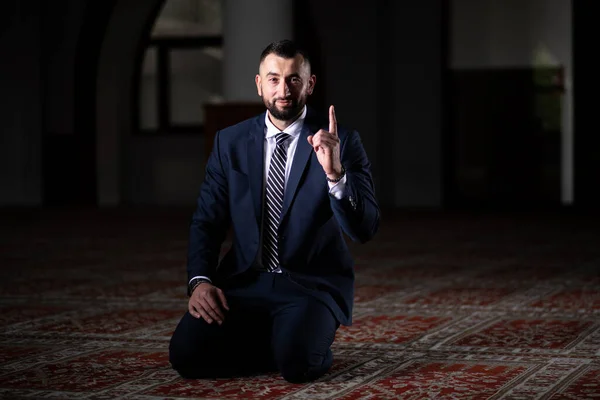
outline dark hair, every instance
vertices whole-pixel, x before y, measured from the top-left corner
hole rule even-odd
[[[301,55],[304,59],[306,63],[310,66],[310,61],[307,53],[294,42],[288,39],[284,40],[273,42],[266,47],[263,51],[260,58],[259,67],[268,55],[273,54],[286,59],[293,58],[298,55]]]

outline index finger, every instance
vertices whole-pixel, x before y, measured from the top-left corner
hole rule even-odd
[[[335,106],[331,105],[329,111],[329,132],[335,135],[337,135],[337,122],[334,107]]]

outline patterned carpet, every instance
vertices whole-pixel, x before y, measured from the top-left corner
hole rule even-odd
[[[189,210],[137,209],[98,211],[74,210],[36,211],[1,211],[0,246],[1,277],[0,296],[0,397],[14,399],[239,399],[538,399],[592,399],[600,397],[600,233],[599,218],[566,214],[438,214],[431,212],[391,212],[384,215],[383,226],[376,240],[364,246],[353,246],[357,275],[355,325],[339,330],[334,347],[334,367],[320,381],[306,385],[288,384],[275,374],[249,378],[185,381],[168,367],[167,348],[170,335],[186,306],[184,261]]]

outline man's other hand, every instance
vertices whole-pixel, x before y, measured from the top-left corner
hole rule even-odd
[[[224,314],[224,310],[229,310],[229,308],[224,294],[222,290],[207,282],[199,284],[194,290],[190,297],[188,304],[188,309],[191,315],[196,318],[202,317],[208,324],[212,324],[214,320],[220,325],[223,323],[225,315]]]

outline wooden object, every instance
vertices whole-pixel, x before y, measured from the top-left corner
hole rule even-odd
[[[205,137],[205,156],[207,161],[213,146],[215,134],[219,130],[243,121],[249,118],[256,116],[265,111],[265,105],[261,102],[230,102],[219,104],[205,104],[205,123],[204,127]]]

